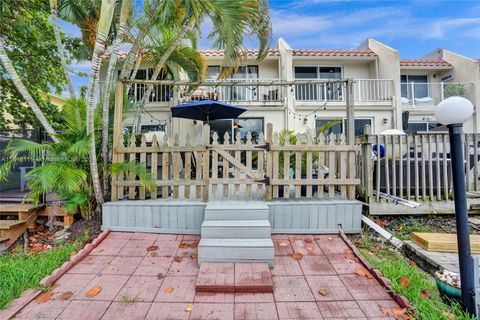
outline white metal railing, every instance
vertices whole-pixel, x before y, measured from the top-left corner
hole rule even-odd
[[[392,100],[393,92],[393,80],[383,79],[354,79],[354,98],[356,102],[384,102]],[[317,83],[311,84],[307,83],[297,84],[294,86],[295,90],[295,97],[297,101],[318,101],[322,102],[329,101],[344,101],[345,97],[344,91],[345,89],[342,85],[342,83]]]
[[[394,94],[394,87],[393,80],[383,79],[354,79],[354,98],[356,102],[382,102],[391,101]]]
[[[169,102],[173,97],[174,87],[171,85],[155,84],[149,99],[146,103],[154,103]],[[130,98],[134,98],[136,101],[140,101],[144,95],[148,85],[144,83],[133,83],[130,87],[128,94]]]
[[[235,79],[209,80],[205,81],[204,84],[189,94],[184,94],[183,101],[208,99],[219,100],[229,102],[276,102],[283,101],[284,93],[284,87],[274,83],[280,81],[277,79],[263,79]],[[259,81],[263,83],[270,81],[272,81],[272,85],[258,85]],[[251,85],[244,85],[246,83],[251,83]],[[235,85],[239,83],[242,83],[242,85]]]
[[[403,106],[418,107],[434,107],[443,100],[451,96],[461,96],[471,100],[473,96],[473,83],[449,82],[427,83],[401,82],[401,103]]]

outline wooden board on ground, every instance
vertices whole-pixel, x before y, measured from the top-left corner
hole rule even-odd
[[[435,233],[419,233],[413,232],[413,238],[414,242],[426,250],[430,251],[445,252],[458,252],[457,239],[457,234]],[[480,254],[480,235],[470,235],[471,249],[472,254]]]

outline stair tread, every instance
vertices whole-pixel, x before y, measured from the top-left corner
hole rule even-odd
[[[1,237],[0,238],[0,243],[1,243],[5,242],[9,240],[9,238]]]
[[[273,241],[269,238],[257,238],[253,239],[245,238],[247,239],[239,238],[231,238],[213,239],[209,239],[201,238],[199,245],[200,247],[204,246],[221,247],[273,247]]]
[[[269,210],[268,205],[264,202],[254,202],[256,201],[242,202],[240,206],[239,203],[234,201],[228,202],[230,201],[222,201],[220,202],[211,202],[207,205],[205,210],[223,210],[228,209],[229,211],[256,210]]]
[[[205,220],[202,225],[202,227],[231,227],[257,227],[255,226],[262,227],[270,227],[270,224],[268,220]]]
[[[7,230],[23,224],[27,221],[25,220],[0,220],[0,230]]]

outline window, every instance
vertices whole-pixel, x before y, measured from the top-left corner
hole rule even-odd
[[[429,97],[428,76],[424,75],[401,75],[401,96],[408,99]]]
[[[233,129],[235,136],[239,132],[241,137],[242,143],[245,143],[248,132],[250,132],[252,136],[252,143],[258,143],[260,134],[264,131],[264,118],[241,118],[233,120]]]
[[[342,83],[328,83],[326,84],[301,84],[295,86],[295,95],[297,100],[306,101],[315,101],[319,100],[335,101],[342,100]],[[341,67],[321,66],[296,66],[294,69],[295,79],[301,80],[318,79],[331,79],[333,80],[342,78],[342,71]]]
[[[163,85],[154,85],[152,92],[149,98],[149,102],[165,102],[169,101],[173,96],[173,86]],[[143,83],[137,83],[130,86],[129,95],[130,98],[134,98],[138,101],[142,99],[145,92],[147,88],[147,85]],[[154,69],[151,68],[147,69],[138,69],[134,79],[138,80],[149,80],[152,76],[154,72]],[[157,80],[167,80],[168,76],[166,72],[162,72],[157,76]],[[117,73],[120,74],[121,70]]]
[[[236,72],[231,75],[229,79],[258,79],[258,66],[256,65],[248,65],[246,66],[239,66],[236,71]],[[214,80],[218,79],[218,77],[223,67],[219,66],[208,66],[207,77],[208,80]]]
[[[166,130],[166,125],[162,124],[157,124],[159,125],[142,125],[141,127],[141,131],[142,133],[145,132],[162,131],[165,132]]]
[[[347,125],[345,117],[342,119],[316,119],[316,129],[317,131],[323,126],[332,121],[338,120],[342,121],[335,125],[334,125],[323,133],[327,135],[331,133],[336,134],[345,133]],[[363,134],[363,129],[366,124],[372,126],[373,120],[370,118],[356,118],[354,121],[355,128],[354,133],[355,131],[355,136],[359,136]]]
[[[407,128],[404,132],[408,134],[410,133],[423,132],[427,132],[432,130],[442,125],[436,122],[408,122]]]
[[[326,135],[333,133],[334,134],[340,134],[342,131],[342,122],[341,122],[337,124],[322,132]],[[316,119],[316,130],[318,133],[318,130],[329,123],[333,121],[341,121],[341,119]]]
[[[252,142],[257,143],[261,132],[263,132],[264,124],[264,118],[237,118],[239,119],[218,120],[210,121],[211,133],[216,132],[218,136],[218,142],[223,145],[224,141],[224,136],[227,131],[230,137],[230,143],[234,143],[236,141],[234,139],[238,131],[241,137],[242,143],[245,143],[248,132],[251,132],[252,138]]]

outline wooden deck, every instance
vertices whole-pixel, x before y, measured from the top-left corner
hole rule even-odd
[[[458,252],[457,236],[456,234],[436,233],[421,233],[413,232],[413,241],[424,249],[428,251],[443,252],[451,252],[453,253]],[[471,250],[472,254],[480,254],[480,235],[471,235],[470,238],[471,246]]]

